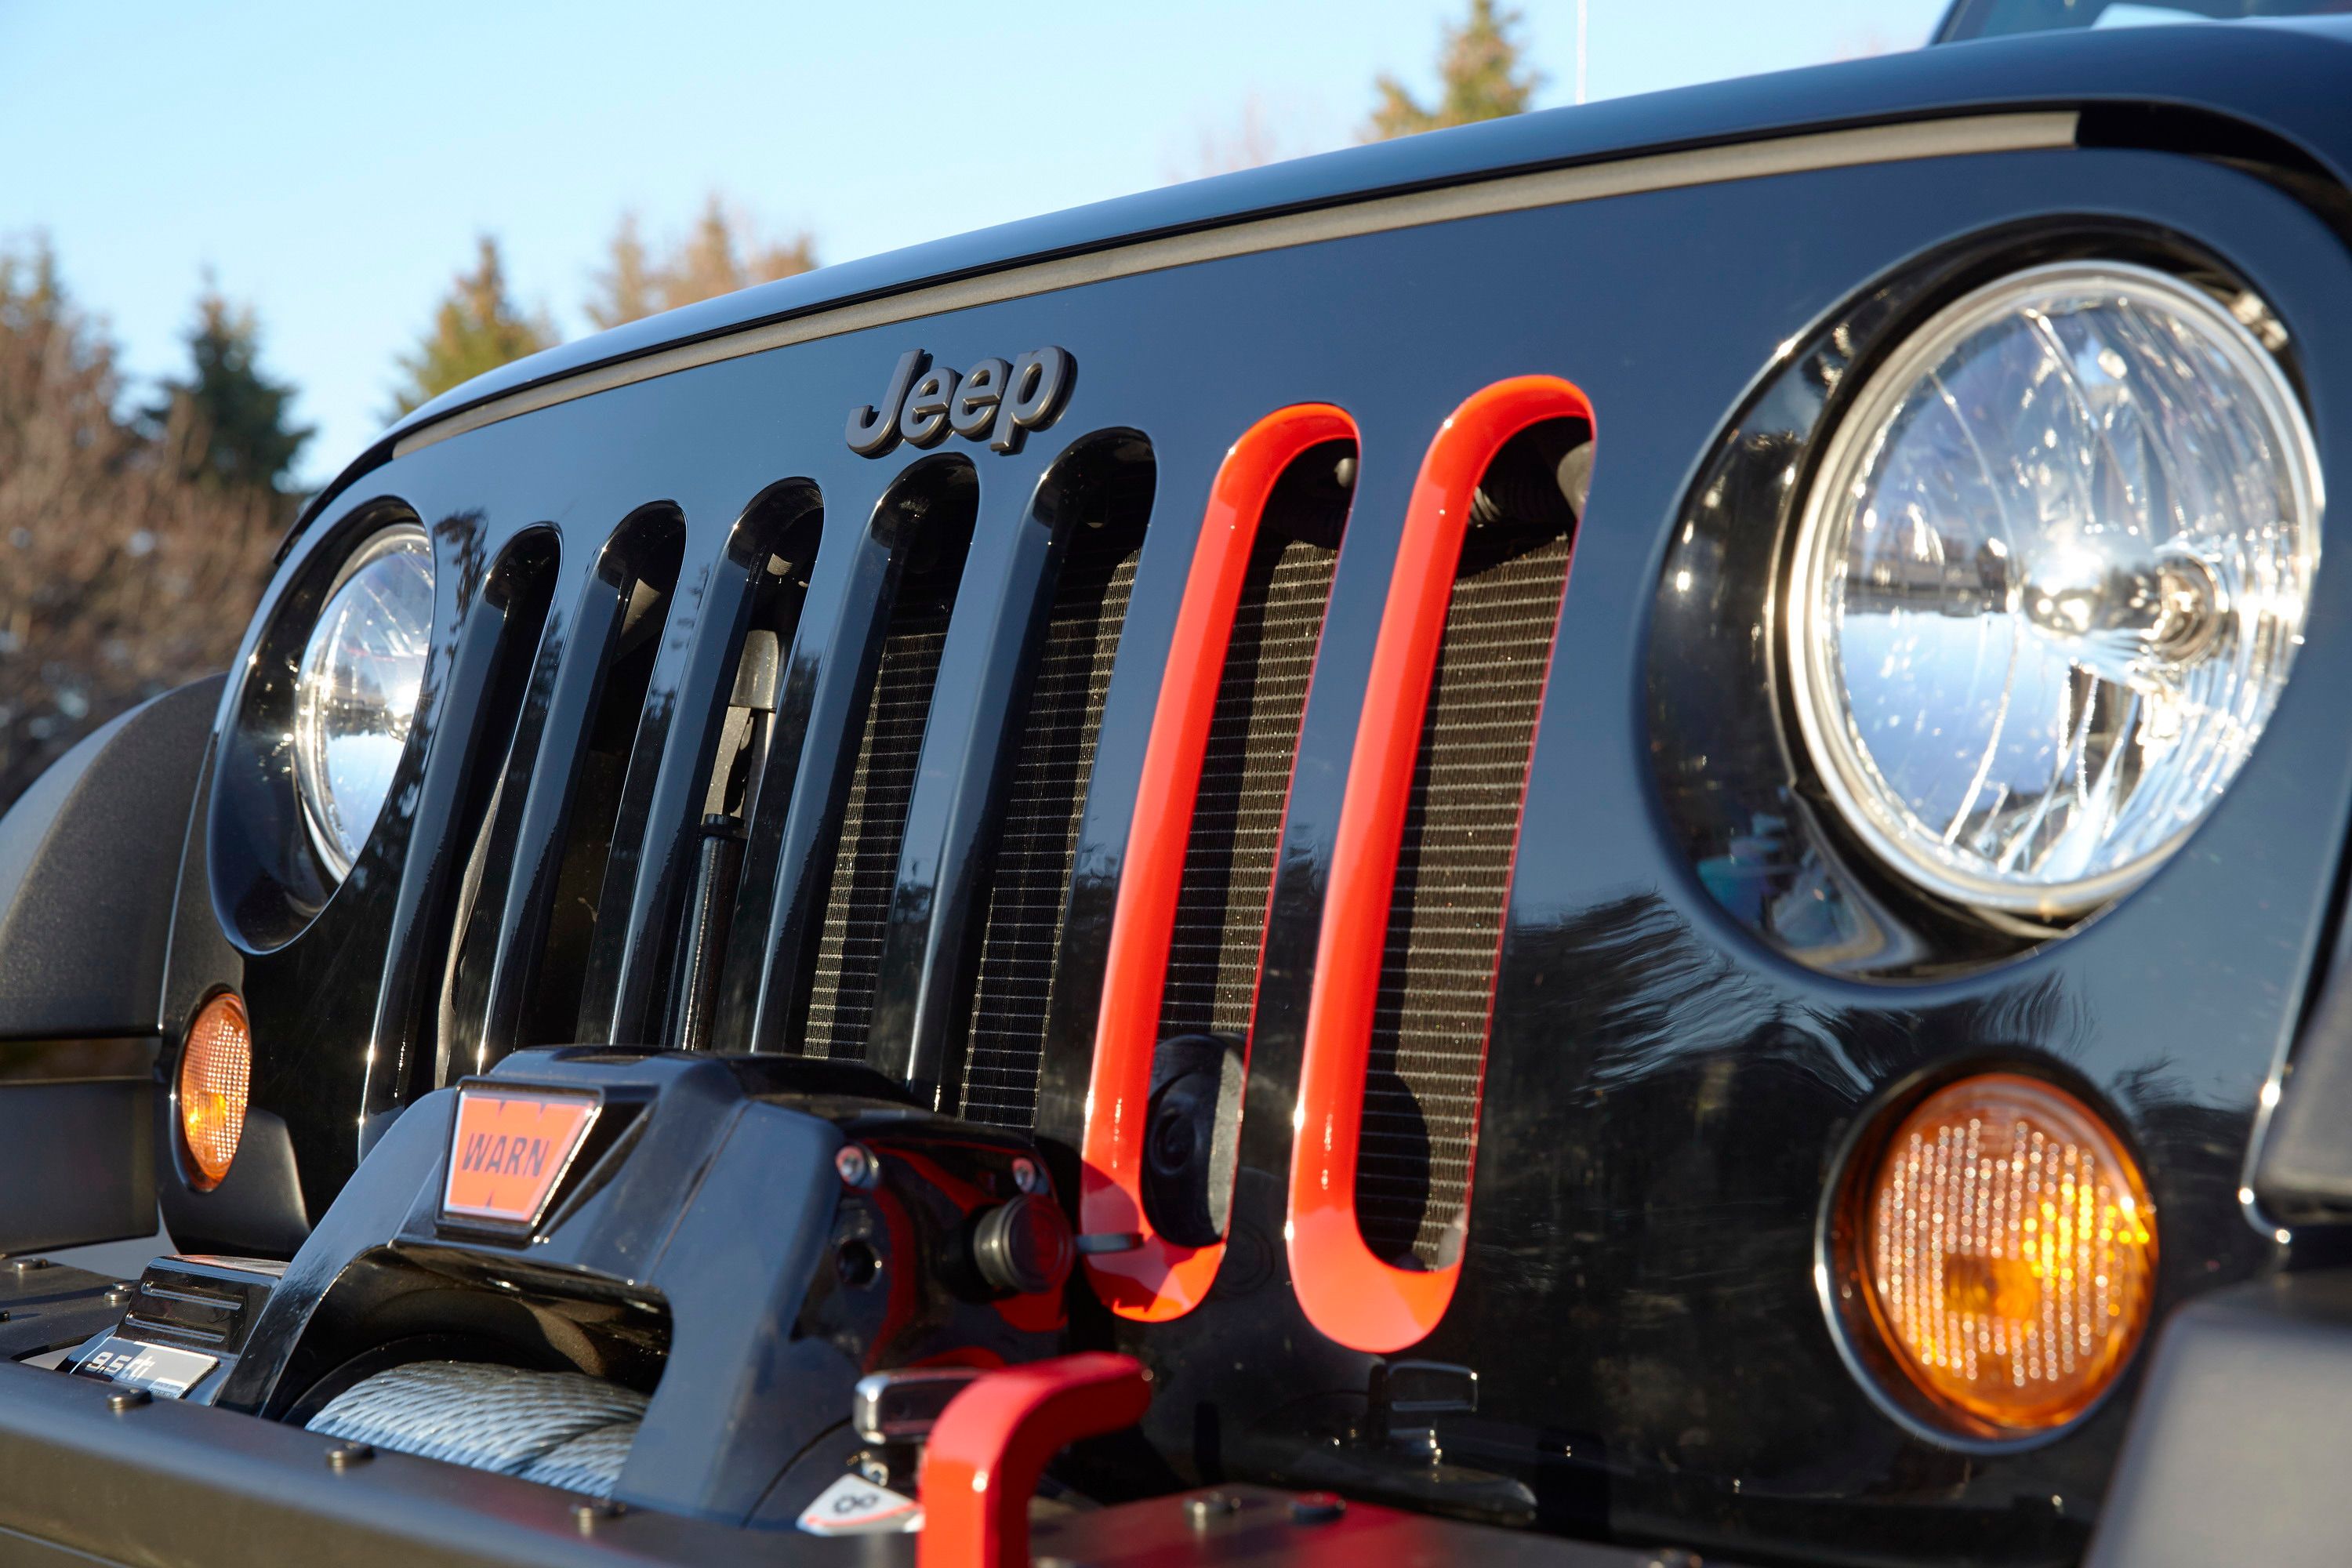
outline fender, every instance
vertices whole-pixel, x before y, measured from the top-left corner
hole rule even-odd
[[[15,1196],[0,1219],[0,1252],[146,1236],[155,1226],[155,1065],[160,1039],[159,1009],[183,838],[222,684],[215,676],[152,700],[87,737],[41,776],[0,822],[0,1183]]]
[[[223,678],[215,675],[159,696],[100,728],[51,765],[0,820],[0,1041],[154,1035],[182,845],[179,834],[157,829],[187,824]]]

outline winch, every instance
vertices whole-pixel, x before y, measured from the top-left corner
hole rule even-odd
[[[423,1098],[398,1117],[290,1263],[166,1257],[148,1268],[118,1323],[71,1357],[79,1373],[293,1424],[358,1444],[458,1462],[618,1501],[750,1525],[790,1526],[844,1477],[885,1493],[914,1490],[915,1443],[976,1371],[1050,1357],[1060,1348],[1074,1243],[1043,1160],[1026,1136],[927,1111],[870,1068],[818,1059],[561,1047],[516,1052],[488,1074]]]

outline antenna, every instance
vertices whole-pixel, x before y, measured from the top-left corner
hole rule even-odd
[[[1575,101],[1580,106],[1587,101],[1588,0],[1576,0]]]

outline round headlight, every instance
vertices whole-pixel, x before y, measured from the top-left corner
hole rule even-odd
[[[1822,780],[1855,834],[1895,868],[1934,893],[1987,910],[2053,917],[2081,913],[2149,875],[2210,809],[2245,761],[2286,681],[2319,552],[2321,490],[2313,441],[2294,392],[2244,321],[2267,320],[2251,295],[2236,313],[2179,279],[2127,263],[2061,263],[2016,273],[1963,298],[1930,320],[1868,380],[1830,441],[1798,531],[1787,616],[1794,708]]]
[[[346,563],[333,584],[302,656],[296,689],[293,748],[297,784],[313,844],[338,879],[347,873],[375,823],[404,747],[417,703],[430,640],[434,596],[431,545],[422,528],[404,523],[370,537]]]

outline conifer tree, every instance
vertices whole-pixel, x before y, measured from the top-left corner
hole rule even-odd
[[[815,268],[814,238],[804,233],[777,241],[755,237],[751,222],[712,193],[687,239],[664,258],[654,259],[645,246],[635,214],[625,214],[610,244],[607,266],[595,275],[595,293],[585,308],[591,321],[604,328]]]
[[[608,266],[594,277],[595,292],[585,307],[588,317],[598,328],[610,328],[661,310],[659,282],[642,238],[635,213],[624,213],[610,245]]]
[[[509,295],[499,247],[492,236],[479,236],[475,268],[457,276],[436,312],[433,325],[414,352],[398,357],[404,381],[394,391],[394,414],[404,415],[453,387],[497,367],[555,345],[560,339],[544,313],[525,314]]]
[[[122,386],[114,344],[65,288],[48,244],[37,238],[29,249],[0,247],[0,808],[76,741],[132,705],[231,659],[268,573],[291,501],[263,486],[214,483],[187,397],[173,400],[159,428],[143,430],[115,416]]]
[[[186,380],[163,382],[164,401],[145,410],[147,427],[159,434],[181,417],[192,433],[189,476],[227,485],[278,489],[314,430],[289,423],[293,387],[263,375],[257,365],[258,329],[251,309],[233,307],[208,278],[197,302],[197,321],[187,335],[192,368]]]
[[[0,451],[22,466],[21,443],[37,425],[53,432],[61,447],[99,452],[110,461],[118,460],[123,445],[112,414],[121,387],[113,346],[68,299],[52,247],[45,237],[36,237],[29,252],[0,249]],[[14,492],[21,478],[17,469],[0,468],[0,496]]]
[[[1362,134],[1365,141],[1377,141],[1517,114],[1528,109],[1542,77],[1524,62],[1524,42],[1516,35],[1525,21],[1523,12],[1496,9],[1495,0],[1471,0],[1468,16],[1459,26],[1447,29],[1439,62],[1440,91],[1434,103],[1425,108],[1396,77],[1383,73],[1375,83],[1381,100]]]

